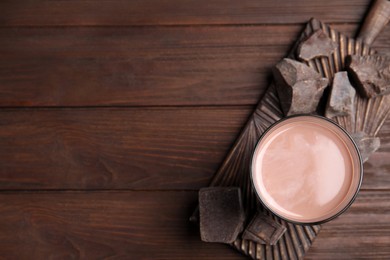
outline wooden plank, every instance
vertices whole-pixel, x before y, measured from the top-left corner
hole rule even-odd
[[[198,189],[208,184],[226,155],[251,111],[252,107],[210,107],[208,108],[148,108],[52,109],[21,110],[17,109],[0,110],[0,189],[158,189]],[[381,150],[366,163],[363,189],[390,189],[390,148],[390,118],[380,132],[383,145]]]
[[[310,250],[306,258],[307,259],[387,259],[390,254],[390,191],[362,191],[350,210],[335,220],[324,225],[319,235]]]
[[[261,94],[268,84],[271,68],[288,52],[302,26],[258,26],[256,27],[212,27],[178,28],[80,28],[0,29],[0,106],[82,106],[115,105],[147,106],[164,105],[219,105],[256,104]],[[336,27],[345,32],[353,32],[357,26],[341,25]],[[390,29],[385,34],[390,35]]]
[[[269,83],[271,68],[288,52],[302,26],[288,26],[219,27],[131,28],[14,28],[0,29],[0,106],[145,106],[200,105],[255,105]],[[387,29],[376,45],[383,51],[389,53],[388,43],[390,29]],[[338,25],[337,29],[350,34],[356,29],[356,25]]]
[[[0,193],[0,222],[6,224],[0,225],[0,250],[4,259],[37,259],[82,258],[92,259],[103,258],[160,259],[242,259],[244,258],[226,245],[200,242],[198,230],[187,221],[197,200],[197,192],[94,192],[80,193],[76,192]],[[349,210],[336,220],[326,224],[308,254],[308,259],[353,259],[365,257],[371,259],[389,256],[390,208],[390,191],[363,191]]]
[[[287,52],[301,28],[300,26],[261,26],[259,27],[209,27],[175,28],[78,28],[0,29],[0,106],[88,106],[111,105],[150,106],[173,105],[198,105],[255,104],[267,86],[270,69]]]
[[[171,108],[159,109],[147,108],[133,109],[129,108],[103,109],[6,110],[0,110],[0,163],[1,167],[0,182],[0,189],[197,189],[208,184],[252,109],[251,107],[241,108]]]
[[[174,25],[183,24],[187,25],[198,24],[271,24],[303,23],[312,16],[327,22],[360,22],[371,0],[358,0],[351,2],[347,0],[332,0],[326,1],[318,0],[276,1],[268,0],[264,1],[252,0],[235,1],[223,0],[206,1],[198,0],[144,0],[128,1],[122,0],[100,1],[33,1],[29,0],[17,1],[12,0],[6,1],[2,0],[0,4],[0,26],[65,26],[128,25]]]
[[[201,243],[196,226],[191,226],[188,220],[197,198],[197,192],[152,192],[98,193],[36,193],[0,194],[0,219],[3,224],[0,227],[0,249],[3,259],[101,259],[111,258],[134,259],[210,259],[218,256],[222,259],[241,259],[240,255],[225,245],[219,244]]]

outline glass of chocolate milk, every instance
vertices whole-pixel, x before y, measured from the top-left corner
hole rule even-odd
[[[287,221],[298,224],[320,224],[333,219],[345,211],[352,203],[356,197],[361,186],[363,174],[362,162],[358,148],[347,132],[337,124],[323,117],[308,115],[300,115],[286,118],[272,125],[261,137],[254,151],[251,166],[251,175],[254,189],[263,205],[276,215]]]

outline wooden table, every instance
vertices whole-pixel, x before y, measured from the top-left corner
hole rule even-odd
[[[187,223],[197,199],[197,190],[208,184],[269,82],[271,67],[286,54],[306,21],[313,16],[331,24],[334,28],[353,36],[368,9],[369,1],[326,0],[269,1],[249,0],[233,1],[223,0],[47,1],[0,1],[0,255],[7,259],[95,259],[100,258],[147,259],[244,259],[241,255],[224,245],[202,243],[196,228]],[[307,259],[390,258],[390,119],[379,133],[383,146],[365,165],[364,183],[360,195],[350,210],[333,222],[326,224],[309,252]],[[390,53],[390,26],[373,45],[382,53]]]

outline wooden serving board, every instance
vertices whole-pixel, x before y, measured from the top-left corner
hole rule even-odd
[[[254,259],[302,259],[321,229],[319,225],[304,226],[289,223],[273,215],[261,206],[252,188],[250,177],[250,163],[253,150],[259,138],[269,126],[283,117],[275,87],[272,82],[250,118],[209,186],[239,186],[242,190],[245,209],[248,220],[258,208],[288,228],[286,232],[275,246],[259,244],[248,240],[237,239],[231,246],[246,255]],[[332,29],[327,25],[313,18],[305,28],[288,58],[296,59],[295,54],[296,47],[301,40],[320,28],[335,41],[340,45],[331,57],[313,59],[306,64],[328,78],[331,83],[334,73],[344,69],[344,61],[346,56],[352,54],[366,55],[376,53],[370,47],[360,41],[348,37]],[[372,99],[365,99],[357,96],[355,102],[355,117],[338,117],[333,119],[350,132],[363,131],[372,136],[376,135],[389,114],[390,96],[383,96]]]

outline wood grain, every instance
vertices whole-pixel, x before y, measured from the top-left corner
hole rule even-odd
[[[118,28],[0,28],[0,106],[145,106],[200,105],[255,105],[270,81],[270,70],[289,50],[293,41],[301,30],[301,26],[252,26],[250,27],[238,27]],[[383,37],[378,38],[378,45],[388,52],[388,41],[390,30],[386,30]],[[336,29],[349,33],[356,29],[356,25],[337,25]]]
[[[374,43],[372,45],[376,50],[380,50],[380,52],[386,54],[386,55],[390,55],[390,36],[390,26],[386,26],[381,33],[376,39]]]
[[[90,259],[105,258],[152,259],[246,259],[225,245],[200,242],[198,230],[187,221],[197,199],[197,192],[76,192],[0,193],[0,200],[0,241],[0,250],[4,259],[36,259],[79,258]],[[389,255],[390,211],[390,191],[363,191],[349,211],[325,227],[309,252],[308,259],[331,259],[382,258]]]
[[[221,108],[168,108],[162,109],[144,108],[134,109],[130,108],[81,109],[0,110],[0,162],[1,168],[0,189],[176,189],[198,189],[208,184],[252,109],[223,107]]]
[[[2,0],[0,4],[0,26],[89,26],[116,25],[120,26],[129,25],[172,25],[213,24],[270,24],[302,23],[312,16],[327,22],[360,22],[370,2],[369,0],[357,0],[353,2],[346,0],[339,1],[335,0],[324,1],[318,0],[275,1],[267,0],[263,1],[253,0],[234,1],[224,0],[207,1],[203,0],[137,0],[129,1],[121,0],[99,1],[46,1],[42,0],[34,1],[25,0],[7,1]]]
[[[222,244],[213,244],[200,242],[198,229],[190,224],[188,219],[191,209],[197,199],[197,192],[137,192],[115,193],[100,192],[80,193],[38,193],[0,194],[0,221],[4,224],[0,225],[0,249],[3,259],[119,259],[210,259],[221,256],[225,259],[240,259],[240,255]]]
[[[198,189],[208,184],[252,111],[252,107],[211,107],[197,108],[145,108],[55,109],[0,109],[0,189],[155,189]],[[390,155],[390,120],[388,119],[379,134],[383,144],[381,150],[377,153],[365,164],[364,189],[390,189],[390,163],[388,159]]]
[[[279,27],[282,31],[275,30],[275,26],[261,26],[259,27],[215,27],[174,28],[78,28],[0,29],[0,106],[102,106],[112,105],[129,106],[198,105],[255,104],[267,85],[271,68],[287,51],[293,39],[302,28],[298,26]]]
[[[390,254],[390,236],[390,191],[365,191],[360,193],[356,201],[348,211],[335,220],[324,225],[320,233],[309,252],[306,259],[387,259]]]
[[[367,189],[389,189],[390,187],[390,132],[390,119],[388,118],[382,128],[379,132],[378,137],[380,137],[381,142],[381,146],[379,150],[373,154],[370,158],[364,165],[364,176],[362,188]]]

